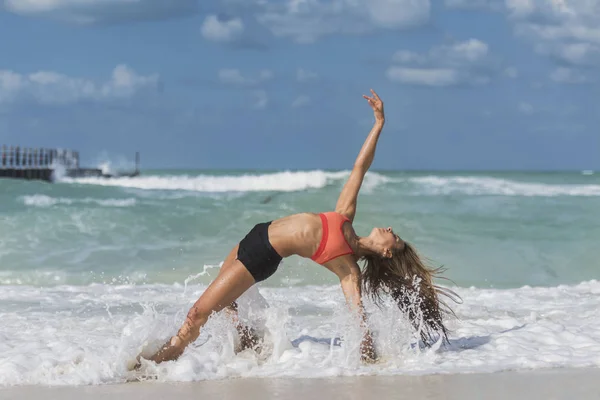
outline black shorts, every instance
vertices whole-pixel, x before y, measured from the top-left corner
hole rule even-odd
[[[257,224],[245,237],[239,244],[237,259],[241,261],[254,278],[256,282],[262,281],[274,274],[282,260],[282,258],[271,245],[268,236],[268,228],[271,222]]]

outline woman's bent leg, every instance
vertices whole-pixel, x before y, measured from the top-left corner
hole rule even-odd
[[[237,245],[227,258],[222,267],[219,274],[188,312],[187,317],[176,336],[174,336],[154,355],[149,359],[157,363],[177,359],[188,345],[198,338],[200,329],[207,321],[212,312],[217,312],[230,305],[249,288],[255,283],[254,278],[242,263],[234,257]]]

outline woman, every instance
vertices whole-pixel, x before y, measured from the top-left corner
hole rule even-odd
[[[445,339],[447,331],[443,323],[438,293],[449,294],[432,284],[432,278],[438,271],[427,268],[411,246],[400,238],[391,228],[374,228],[368,236],[360,237],[355,233],[352,224],[356,211],[357,198],[363,179],[373,160],[377,143],[385,121],[383,102],[372,89],[372,96],[363,96],[374,111],[375,122],[356,160],[350,176],[339,197],[334,212],[296,214],[272,221],[257,224],[238,245],[234,247],[225,260],[218,275],[192,307],[180,329],[150,360],[158,363],[179,358],[186,346],[198,338],[200,329],[207,321],[210,315],[227,307],[233,313],[236,309],[235,300],[253,285],[270,277],[277,269],[281,259],[293,255],[310,258],[338,276],[347,302],[360,319],[365,329],[366,323],[361,300],[361,288],[377,300],[385,293],[389,294],[409,316],[415,328],[419,329],[423,340],[430,339],[432,333],[439,332]],[[366,329],[361,345],[362,360],[369,361],[377,359],[370,332]],[[248,339],[248,329],[237,326],[243,338]],[[362,272],[357,263],[360,259],[365,261],[365,267]]]

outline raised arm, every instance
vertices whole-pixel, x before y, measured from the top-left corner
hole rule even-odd
[[[358,155],[349,178],[342,190],[336,205],[335,211],[347,217],[353,222],[356,211],[357,200],[359,191],[366,173],[370,167],[374,158],[377,142],[385,121],[383,102],[375,92],[371,89],[372,97],[362,95],[368,102],[374,112],[375,122]]]

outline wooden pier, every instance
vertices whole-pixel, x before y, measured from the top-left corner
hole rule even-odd
[[[139,167],[139,153],[136,152],[136,164],[135,171],[123,172],[118,172],[114,174],[105,174],[101,169],[95,168],[80,168],[79,161],[79,152],[71,150],[63,149],[31,148],[22,148],[19,146],[9,146],[3,145],[1,150],[0,159],[0,178],[6,178],[30,180],[40,180],[50,182],[54,181],[58,172],[63,176],[72,178],[91,177],[109,178],[124,177],[132,177],[140,174]]]

